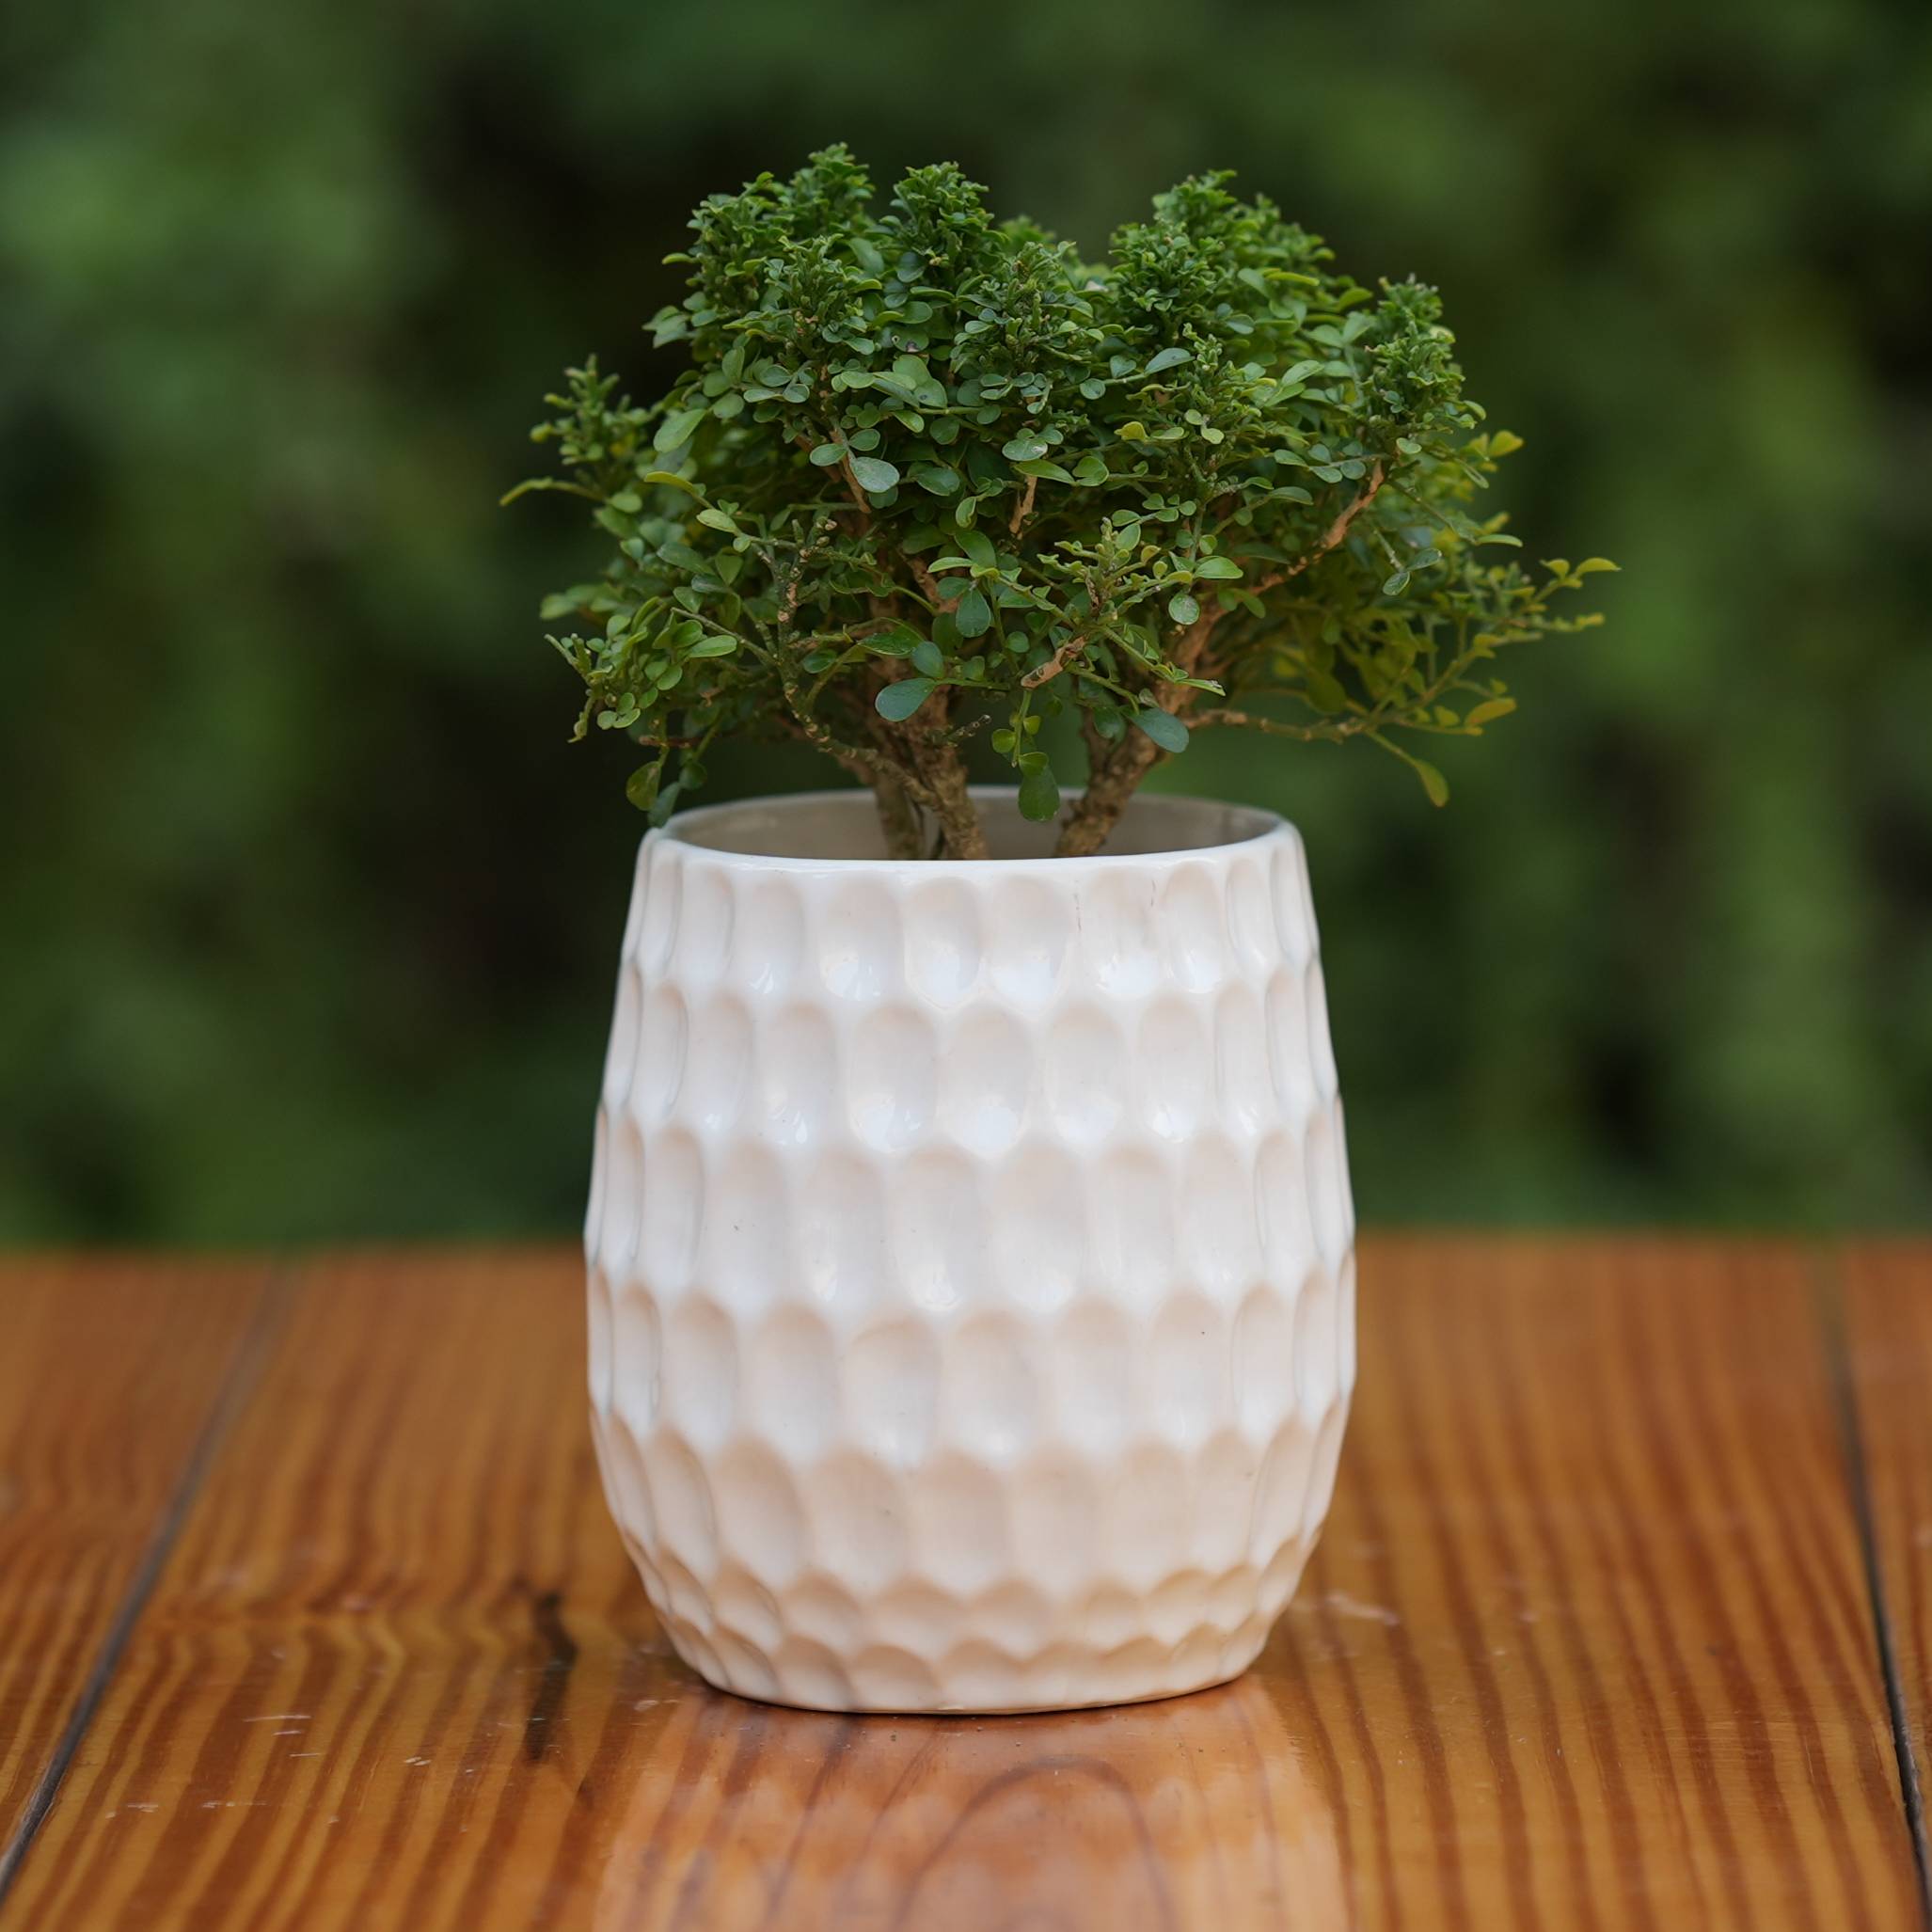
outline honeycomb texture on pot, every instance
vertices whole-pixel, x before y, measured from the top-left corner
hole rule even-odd
[[[711,1683],[755,1697],[838,1710],[920,1711],[1053,1708],[1159,1696],[1224,1680],[1250,1663],[1294,1587],[1328,1505],[1354,1370],[1354,1224],[1312,906],[1300,837],[1282,823],[1261,836],[1203,851],[1035,864],[821,863],[752,859],[651,832],[640,852],[597,1128],[587,1234],[593,1426],[611,1511],[677,1651]]]

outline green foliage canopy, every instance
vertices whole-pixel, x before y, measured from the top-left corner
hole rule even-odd
[[[1514,706],[1492,662],[1504,647],[1596,622],[1552,608],[1606,560],[1524,568],[1502,517],[1473,507],[1515,436],[1481,433],[1433,290],[1412,280],[1368,288],[1336,269],[1330,250],[1263,199],[1238,200],[1224,175],[1198,176],[1154,198],[1150,218],[1120,228],[1100,265],[1024,219],[995,223],[981,189],[948,164],[909,170],[882,207],[851,152],[834,146],[784,182],[767,174],[695,211],[686,299],[655,318],[655,341],[687,345],[690,367],[657,404],[635,405],[593,361],[570,372],[535,439],[555,446],[562,469],[521,485],[586,497],[616,546],[601,578],[551,595],[542,614],[577,625],[552,640],[587,687],[578,728],[628,732],[650,752],[628,789],[657,818],[703,778],[705,753],[721,737],[777,736],[805,739],[875,789],[891,851],[984,854],[963,752],[981,732],[1014,770],[1026,816],[1052,819],[1063,800],[1042,725],[1071,709],[1086,747],[1086,786],[1059,829],[1061,853],[1098,849],[1141,779],[1198,730],[1239,725],[1300,740],[1361,738],[1403,759],[1439,804],[1446,783],[1407,740],[1480,734]]]

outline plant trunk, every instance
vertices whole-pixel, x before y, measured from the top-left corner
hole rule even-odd
[[[965,765],[956,747],[946,745],[928,771],[928,779],[939,800],[934,809],[941,834],[940,857],[951,860],[979,860],[990,856],[984,831],[969,791]]]
[[[946,719],[942,691],[927,702],[925,718],[898,731],[899,762],[910,763],[926,795],[924,801],[938,826],[940,840],[937,857],[949,860],[985,859],[990,855],[984,831],[970,794],[966,762],[958,745],[943,736]]]
[[[1132,727],[1101,756],[1096,735],[1088,733],[1089,776],[1086,789],[1066,816],[1055,848],[1055,856],[1086,856],[1098,852],[1111,834],[1139,784],[1165,754],[1145,732]],[[1211,611],[1200,615],[1180,638],[1175,658],[1189,674],[1197,673],[1220,613]],[[1196,704],[1195,689],[1174,683],[1158,689],[1153,702],[1172,715],[1182,716]]]
[[[916,860],[924,856],[925,828],[921,811],[902,783],[882,775],[870,779],[888,857],[896,860]]]
[[[1163,755],[1150,737],[1132,728],[1112,749],[1105,760],[1091,767],[1086,789],[1067,814],[1055,847],[1055,856],[1086,856],[1098,852],[1110,835],[1140,783]]]

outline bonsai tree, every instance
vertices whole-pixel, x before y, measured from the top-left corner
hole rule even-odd
[[[689,363],[660,403],[634,404],[593,360],[572,371],[534,439],[555,448],[561,471],[520,485],[588,499],[614,546],[601,577],[549,596],[542,611],[588,693],[576,729],[627,733],[646,751],[628,795],[657,819],[702,780],[705,751],[722,736],[806,740],[872,789],[892,854],[978,858],[988,847],[968,784],[968,751],[979,736],[1014,769],[1025,816],[1053,818],[1074,733],[1043,728],[1068,715],[1085,744],[1085,787],[1063,814],[1058,853],[1097,851],[1147,773],[1206,730],[1243,728],[1300,741],[1360,739],[1405,761],[1437,804],[1447,788],[1416,739],[1481,734],[1514,707],[1492,663],[1503,647],[1598,621],[1551,612],[1604,559],[1524,569],[1501,518],[1471,508],[1517,437],[1480,430],[1433,290],[1412,280],[1367,288],[1335,269],[1330,250],[1262,199],[1238,200],[1224,176],[1197,177],[1155,198],[1150,219],[1121,228],[1098,265],[1027,220],[995,222],[978,187],[944,164],[907,172],[882,207],[862,165],[836,146],[782,182],[768,174],[694,212],[686,298],[652,323],[657,345],[683,344]]]

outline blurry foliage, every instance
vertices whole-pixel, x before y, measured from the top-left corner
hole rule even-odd
[[[1513,680],[1538,719],[1494,761],[1443,752],[1457,806],[1438,815],[1368,762],[1215,734],[1189,751],[1185,784],[1282,807],[1309,837],[1361,1206],[1369,1218],[1924,1221],[1932,1211],[1932,670],[1922,586],[1931,562],[1932,15],[1871,0],[1406,4],[1379,9],[977,7],[969,40],[956,12],[834,2],[649,10],[612,0],[249,7],[229,0],[91,9],[17,0],[0,22],[0,567],[8,680],[0,750],[0,1230],[14,1239],[232,1240],[563,1229],[576,1218],[636,817],[611,796],[626,756],[568,757],[531,723],[569,704],[570,670],[531,644],[531,586],[595,568],[595,543],[560,522],[497,512],[535,385],[599,343],[642,397],[673,372],[631,331],[677,290],[662,261],[701,194],[849,135],[885,170],[941,155],[1089,247],[1167,180],[1226,164],[1359,259],[1440,285],[1493,420],[1534,428],[1510,495],[1544,550],[1617,556],[1599,638],[1547,645]],[[713,791],[813,781],[812,765],[770,751],[713,767]]]

